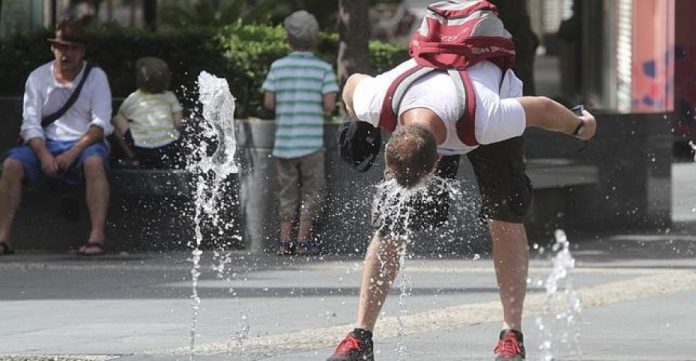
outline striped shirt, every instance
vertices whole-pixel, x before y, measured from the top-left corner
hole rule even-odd
[[[136,146],[146,148],[157,148],[171,143],[179,138],[179,132],[175,129],[173,114],[183,110],[175,95],[170,91],[154,94],[144,92],[137,90],[129,95],[124,101],[120,107],[118,113],[133,122],[130,125],[130,131]]]
[[[324,121],[323,102],[323,95],[338,92],[336,78],[331,65],[318,58],[311,52],[294,51],[286,57],[279,59],[272,63],[268,74],[262,86],[263,91],[274,93],[275,97],[276,129],[273,156],[280,158],[298,158],[319,151],[323,150],[323,125]]]

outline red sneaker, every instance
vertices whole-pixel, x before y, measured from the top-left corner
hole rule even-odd
[[[503,330],[500,334],[498,343],[494,350],[496,357],[495,361],[522,361],[526,359],[526,354],[523,342],[523,336],[521,332],[514,330]]]
[[[374,361],[373,350],[373,343],[370,336],[359,337],[355,332],[350,332],[338,345],[333,355],[326,360],[329,361]]]

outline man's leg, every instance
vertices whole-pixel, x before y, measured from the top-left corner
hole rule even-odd
[[[526,294],[528,271],[528,244],[524,224],[490,220],[489,226],[492,242],[493,258],[503,311],[503,329],[510,329],[521,331],[521,324],[524,301]]]
[[[502,331],[494,351],[498,360],[523,360],[525,356],[524,342],[521,330],[521,323],[526,286],[528,267],[528,254],[526,232],[523,222],[532,200],[532,185],[525,171],[523,138],[518,137],[501,142],[482,146],[467,155],[476,173],[478,186],[483,198],[481,216],[488,222],[492,243],[493,257],[500,297],[503,309]]]
[[[374,329],[377,319],[391,287],[399,271],[399,253],[406,242],[403,238],[391,239],[384,239],[377,230],[375,233],[366,253],[361,282],[359,303],[356,323],[356,327],[371,331]]]
[[[405,243],[405,238],[385,239],[376,231],[367,250],[362,275],[358,310],[356,324],[356,328],[345,337],[339,344],[331,357],[326,361],[374,361],[372,334],[380,312],[399,269],[399,254]]]
[[[104,231],[109,199],[109,186],[102,158],[98,156],[91,156],[86,158],[83,164],[83,168],[86,185],[86,198],[91,224],[91,231],[88,240],[88,244],[103,244],[105,237]],[[98,247],[85,246],[80,251],[87,254],[100,253],[101,249]]]
[[[9,246],[11,229],[13,222],[21,201],[21,181],[24,176],[24,172],[22,164],[14,159],[9,158],[4,161],[2,171],[2,177],[0,177],[0,241]]]

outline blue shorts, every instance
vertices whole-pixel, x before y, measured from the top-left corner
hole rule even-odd
[[[108,163],[109,150],[107,144],[102,141],[91,145],[81,152],[68,171],[62,173],[57,177],[69,184],[76,185],[82,182],[84,178],[83,169],[82,165],[87,158],[94,156],[99,156],[106,170],[108,167]],[[6,158],[10,158],[21,163],[27,179],[32,183],[40,181],[46,177],[42,170],[40,161],[37,155],[27,143],[19,146],[11,148],[6,154]],[[59,155],[71,149],[77,141],[55,141],[46,139],[45,143],[48,151],[55,156]]]

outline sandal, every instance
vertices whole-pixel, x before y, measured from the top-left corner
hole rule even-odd
[[[11,255],[15,253],[13,249],[10,247],[8,243],[4,242],[0,242],[0,256],[5,255]]]
[[[299,241],[297,245],[296,252],[297,254],[304,255],[310,255],[314,256],[319,254],[320,252],[320,248],[318,243],[310,241],[306,242]]]
[[[91,241],[79,248],[78,253],[79,255],[84,256],[99,256],[105,254],[104,247],[102,243],[96,242],[91,242]],[[99,250],[95,252],[86,252],[86,250],[92,248],[96,248]]]

